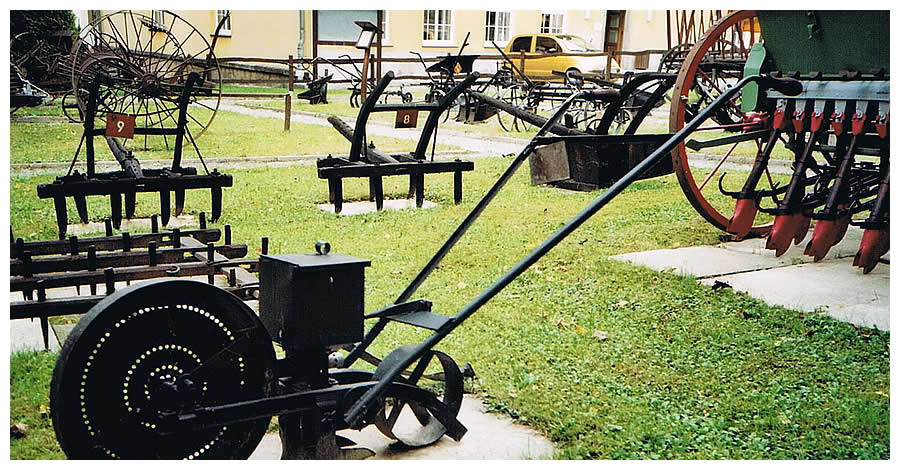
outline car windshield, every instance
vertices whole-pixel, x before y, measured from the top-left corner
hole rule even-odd
[[[588,52],[601,51],[601,49],[577,36],[565,35],[559,35],[555,37],[561,42],[562,42],[567,51],[572,52]]]

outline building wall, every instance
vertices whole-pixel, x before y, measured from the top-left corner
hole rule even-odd
[[[285,58],[290,55],[298,57],[302,29],[302,57],[312,57],[313,14],[311,10],[280,10],[274,11],[232,10],[232,33],[230,37],[218,37],[215,53],[221,57],[248,57]],[[441,56],[456,53],[469,32],[469,44],[463,52],[473,54],[496,54],[494,47],[485,41],[485,10],[453,10],[451,39],[446,45],[423,45],[424,10],[387,10],[386,14],[386,34],[383,46],[383,57],[415,58],[409,51],[416,51],[427,57]],[[622,50],[664,49],[666,44],[666,11],[629,10],[625,18]],[[546,13],[564,13],[563,32],[582,37],[601,49],[604,45],[606,10],[557,10]],[[511,10],[510,23],[510,36],[539,32],[542,10]],[[211,43],[216,25],[215,10],[179,10],[175,12],[200,31],[205,39]],[[318,55],[333,58],[343,54],[360,58],[363,52],[351,46],[318,45]],[[386,64],[384,70],[393,70],[399,74],[420,74],[422,66],[417,63]],[[188,39],[187,50],[199,50],[203,45],[202,39],[195,35]],[[475,69],[484,72],[493,72],[494,64],[482,60]],[[183,38],[189,35],[186,31],[176,31],[176,36]],[[150,17],[151,10],[138,11]],[[627,67],[628,59],[622,64]]]
[[[625,27],[623,35],[623,50],[634,51],[653,49],[666,49],[667,43],[666,36],[667,32],[666,19],[667,11],[663,10],[630,10],[626,12],[625,23]]]

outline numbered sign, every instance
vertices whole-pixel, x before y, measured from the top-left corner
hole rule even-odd
[[[414,109],[406,109],[404,110],[398,110],[396,114],[395,128],[414,128],[417,126],[417,122],[418,110]]]
[[[109,137],[117,137],[129,139],[133,138],[135,129],[135,117],[136,116],[112,113],[108,113],[106,121],[106,130],[105,135]]]

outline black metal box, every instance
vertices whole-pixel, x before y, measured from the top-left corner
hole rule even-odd
[[[287,349],[305,349],[332,348],[361,341],[363,337],[364,293],[364,268],[370,265],[370,261],[346,256],[331,254],[295,254],[291,255],[261,255],[259,264],[260,296],[259,310],[261,320],[274,340]]]

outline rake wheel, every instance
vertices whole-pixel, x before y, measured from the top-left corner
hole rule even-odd
[[[51,382],[50,408],[57,439],[68,457],[74,459],[122,458],[127,459],[149,459],[246,458],[252,453],[266,431],[270,418],[163,435],[160,413],[181,411],[266,397],[273,393],[275,359],[271,339],[253,311],[234,296],[213,286],[188,280],[153,281],[115,292],[93,307],[80,321],[63,345]]]
[[[87,89],[90,82],[101,74],[107,78],[101,85],[97,119],[105,122],[106,113],[135,115],[137,126],[152,128],[176,128],[180,95],[190,73],[197,72],[204,81],[190,96],[187,123],[188,131],[193,138],[197,138],[207,130],[216,115],[221,97],[221,72],[211,46],[203,34],[179,16],[167,11],[163,13],[164,24],[155,22],[149,17],[130,11],[120,11],[103,16],[82,30],[72,52],[72,90]],[[87,102],[79,94],[77,102],[82,113],[86,110]]]

